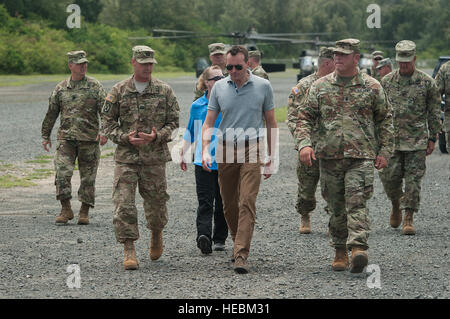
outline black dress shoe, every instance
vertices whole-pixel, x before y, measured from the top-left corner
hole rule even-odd
[[[197,245],[200,249],[203,254],[212,254],[211,241],[206,235],[202,235],[198,237],[197,241]]]

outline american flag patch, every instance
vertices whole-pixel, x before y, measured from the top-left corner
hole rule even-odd
[[[112,94],[108,94],[105,99],[107,101],[111,103],[114,103],[114,96]]]
[[[299,94],[300,91],[299,90],[297,87],[293,87],[292,89],[292,93],[295,95]]]

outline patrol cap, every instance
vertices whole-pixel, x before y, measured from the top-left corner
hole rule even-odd
[[[385,66],[390,65],[392,66],[392,62],[390,58],[386,58],[384,59],[383,59],[379,61],[377,66],[376,69],[380,69]]]
[[[134,47],[133,46],[132,52],[133,50],[133,58],[139,63],[152,63],[157,64],[157,62],[155,58],[154,59],[155,51],[148,46],[138,45]]]
[[[80,64],[87,62],[89,62],[86,58],[86,52],[81,50],[77,51],[71,51],[67,53],[69,63]]]
[[[209,45],[208,46],[208,47],[210,55],[221,54],[226,54],[226,52],[225,45],[222,43],[214,43]]]
[[[251,57],[261,58],[261,52],[258,50],[252,50],[254,51],[249,51],[248,54],[249,59]]]
[[[401,62],[409,62],[413,61],[415,56],[416,50],[416,45],[413,41],[407,40],[402,40],[396,44],[395,51],[396,49],[396,61]]]
[[[333,59],[334,49],[336,48],[332,47],[320,47],[319,53],[319,57],[322,58],[324,58]]]
[[[333,52],[339,52],[345,54],[360,53],[360,42],[358,39],[354,39],[350,38],[351,39],[345,39],[337,41],[335,47],[333,48]]]
[[[376,51],[372,52],[372,58],[376,60],[380,60],[384,59],[384,52],[382,51]]]

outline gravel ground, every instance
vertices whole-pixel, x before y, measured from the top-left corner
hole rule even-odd
[[[326,234],[328,218],[324,210],[325,203],[317,191],[318,206],[312,217],[312,234],[300,236],[298,229],[299,217],[294,208],[297,190],[296,171],[297,156],[285,124],[280,124],[280,165],[278,173],[262,183],[257,202],[257,220],[249,260],[250,274],[238,275],[233,272],[230,260],[232,245],[230,237],[226,243],[226,251],[203,256],[195,245],[196,230],[195,225],[196,203],[194,171],[191,166],[187,172],[182,172],[174,162],[167,165],[168,192],[172,196],[168,203],[169,221],[164,231],[165,251],[159,261],[151,261],[148,254],[149,232],[145,227],[141,197],[137,197],[141,238],[136,243],[137,255],[140,265],[139,271],[125,272],[122,265],[123,253],[122,246],[115,242],[112,224],[112,205],[111,198],[113,171],[112,157],[102,159],[98,173],[96,207],[92,212],[90,226],[78,226],[73,219],[67,226],[55,226],[54,220],[60,209],[54,197],[53,176],[39,181],[37,187],[25,188],[0,189],[0,298],[118,298],[183,299],[272,298],[276,299],[319,298],[450,298],[449,238],[449,156],[434,152],[427,160],[427,172],[422,185],[422,207],[415,219],[417,234],[411,237],[402,236],[399,230],[391,229],[388,222],[390,207],[376,173],[374,195],[368,204],[372,224],[369,242],[369,263],[380,271],[357,274],[331,271],[331,264],[334,254]],[[40,145],[40,125],[47,107],[47,99],[56,82],[17,88],[0,88],[0,137],[2,144],[0,160],[18,165],[25,160],[44,153]],[[186,125],[194,78],[185,77],[165,80],[174,88],[181,105],[181,127]],[[285,105],[290,90],[296,78],[278,73],[272,77],[277,106]],[[73,275],[67,271],[69,265],[76,265],[80,268],[81,288],[69,288],[66,281]],[[79,184],[79,178],[76,172],[73,179],[74,198]],[[76,214],[81,204],[74,199],[72,205]],[[374,287],[373,280],[377,275],[380,280],[378,287]],[[105,87],[110,88],[115,82],[105,82]]]

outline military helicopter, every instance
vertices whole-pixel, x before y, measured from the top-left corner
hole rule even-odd
[[[330,43],[328,42],[320,42],[317,37],[318,35],[330,34],[328,33],[258,33],[255,28],[250,27],[248,31],[244,32],[218,33],[206,33],[180,30],[158,29],[152,29],[153,36],[135,37],[130,37],[129,40],[163,39],[172,40],[194,38],[229,38],[233,39],[233,44],[237,44],[244,45],[249,51],[260,50],[262,59],[265,51],[259,48],[266,45],[295,44],[309,44],[320,45],[323,43]],[[282,63],[268,63],[262,62],[261,64],[266,72],[284,72],[286,69],[286,64]],[[195,66],[196,74],[197,78],[209,64],[209,60],[203,56],[196,59]],[[302,40],[294,37],[302,37],[305,36],[317,36],[315,39]],[[226,46],[231,46],[231,44],[226,44]]]

